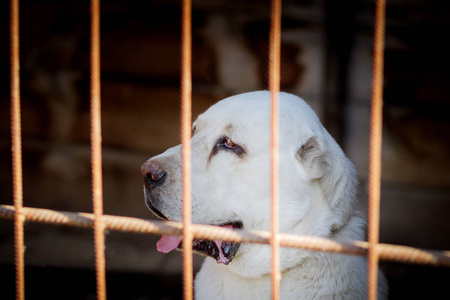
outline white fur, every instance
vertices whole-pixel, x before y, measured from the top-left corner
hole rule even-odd
[[[262,91],[237,95],[218,102],[197,118],[194,124],[195,131],[192,140],[192,219],[194,223],[216,225],[238,220],[242,221],[245,229],[270,230],[270,92]],[[356,177],[354,168],[337,144],[324,128],[311,108],[301,98],[285,93],[280,93],[280,146],[279,151],[280,167],[280,232],[321,237],[339,241],[364,240],[365,219],[354,209],[355,201]],[[309,251],[295,248],[281,248],[281,299],[366,299],[366,284],[367,262],[363,257]],[[229,265],[217,264],[211,257],[206,259],[195,280],[195,299],[270,299],[270,245],[242,244],[237,254]],[[158,209],[172,221],[181,221],[181,146],[177,146],[151,159],[158,162],[167,173],[169,183],[158,192]],[[226,136],[245,150],[243,157],[229,151],[220,151],[212,157],[211,152],[220,136]],[[384,277],[379,273],[379,299],[385,299],[387,292],[387,287]]]

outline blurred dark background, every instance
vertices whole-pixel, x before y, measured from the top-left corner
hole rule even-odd
[[[450,157],[450,101],[449,42],[450,8],[445,0],[392,0],[387,3],[385,70],[381,224],[380,241],[384,242],[438,250],[450,249]],[[103,137],[104,213],[109,214],[153,219],[144,205],[140,165],[148,158],[179,142],[180,1],[164,0],[143,1],[110,0],[101,3],[102,130]],[[21,82],[24,167],[24,206],[59,210],[91,212],[89,147],[89,1],[21,0],[20,4]],[[365,211],[367,199],[366,193],[374,12],[374,1],[286,0],[283,3],[281,89],[302,96],[315,109],[322,121],[357,167],[360,181],[360,207]],[[267,69],[269,14],[269,1],[193,0],[193,117],[217,101],[232,94],[267,88]],[[25,227],[26,299],[95,299],[95,287],[92,233],[88,230],[27,223]],[[107,286],[109,299],[181,299],[181,253],[163,255],[155,251],[156,236],[108,232],[106,238]],[[381,262],[381,266],[390,281],[390,299],[449,299],[450,269]],[[5,1],[0,8],[0,120],[0,195],[2,204],[12,204],[9,99],[9,5]],[[0,273],[3,279],[2,299],[14,299],[14,268],[13,223],[9,220],[0,220]],[[195,270],[203,259],[195,257]]]

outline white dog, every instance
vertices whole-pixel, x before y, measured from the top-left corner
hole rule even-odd
[[[270,230],[270,93],[265,91],[242,94],[225,99],[212,106],[194,122],[192,141],[192,223],[258,230]],[[302,99],[288,93],[280,93],[279,170],[280,232],[328,238],[339,242],[364,239],[365,220],[363,216],[354,209],[355,201],[356,177],[354,167],[334,140],[324,128],[313,111]],[[271,250],[269,245],[227,243],[218,241],[194,240],[193,249],[207,256],[195,280],[195,299],[270,299],[270,285]],[[367,262],[363,257],[290,248],[281,248],[281,299],[365,299],[367,295]],[[181,145],[148,160],[142,167],[146,204],[156,215],[166,220],[182,222],[181,175]],[[168,252],[180,247],[181,238],[176,236],[163,236],[157,244],[158,251]],[[380,272],[379,279],[379,299],[385,299],[387,292],[386,281]]]

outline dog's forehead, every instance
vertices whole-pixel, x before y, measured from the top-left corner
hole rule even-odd
[[[259,101],[259,103],[252,101],[236,101],[236,99],[228,98],[217,103],[211,107],[197,118],[193,125],[193,127],[196,132],[205,130],[217,132],[222,132],[225,134],[231,134],[237,131],[246,131],[252,124],[256,125],[260,128],[265,130],[268,128],[261,128],[266,124],[269,116],[267,107],[266,109],[262,107],[268,103],[265,101]]]
[[[209,108],[209,109],[199,116],[194,125],[197,130],[206,127],[220,131],[231,131],[230,123],[235,131],[240,130],[247,130],[256,131],[259,129],[264,130],[268,130],[270,122],[271,98],[270,92],[266,91],[260,91],[241,94],[227,98],[218,102]],[[314,112],[304,100],[294,95],[285,93],[279,93],[280,105],[280,127],[301,130],[306,128],[315,129],[319,126],[320,122]]]

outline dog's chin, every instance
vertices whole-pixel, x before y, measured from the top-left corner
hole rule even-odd
[[[210,256],[218,262],[227,265],[231,262],[238,252],[240,245],[239,243],[228,242],[224,242],[217,240],[212,241],[211,240],[200,240],[193,240],[192,247],[193,251],[204,256]],[[181,238],[163,235],[158,242],[157,249],[161,252],[169,252],[175,249],[181,250],[182,248]],[[170,219],[168,218],[149,201],[146,200],[146,205],[155,216],[163,220],[170,221]],[[235,229],[242,229],[243,225],[241,221],[233,221],[227,223],[218,225],[216,224],[209,224],[220,227]]]

